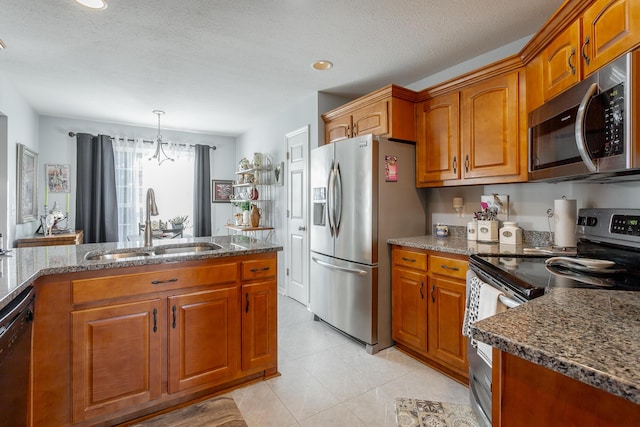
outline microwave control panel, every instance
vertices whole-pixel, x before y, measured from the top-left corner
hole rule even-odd
[[[601,152],[596,154],[596,157],[606,157],[623,154],[624,150],[624,85],[621,83],[603,92],[599,96],[604,115],[604,139]]]

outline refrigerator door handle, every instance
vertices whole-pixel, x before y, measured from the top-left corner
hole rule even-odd
[[[326,197],[327,203],[327,216],[330,233],[330,237],[334,237],[334,220],[333,216],[334,206],[332,186],[333,186],[333,162],[330,168],[327,181],[327,193]]]
[[[312,256],[312,260],[316,263],[327,268],[334,270],[342,271],[355,274],[362,275],[362,276],[367,275],[367,271],[359,269],[353,269],[346,267],[331,264],[318,259]]]
[[[339,162],[338,162],[335,169],[336,171],[336,186],[337,190],[335,196],[336,207],[335,218],[335,231],[337,237],[339,234],[341,222],[342,208],[343,197],[342,196],[342,180],[340,170]]]

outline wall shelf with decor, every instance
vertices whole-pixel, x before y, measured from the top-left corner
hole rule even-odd
[[[273,187],[274,183],[272,163],[270,158],[267,154],[259,153],[254,153],[252,162],[245,158],[239,162],[238,169],[235,173],[237,178],[232,185],[233,193],[231,202],[232,206],[232,218],[233,224],[229,224],[225,227],[232,231],[255,234],[261,231],[261,238],[266,241],[271,238],[274,224],[273,211]],[[259,218],[256,223],[255,211],[259,212]],[[249,208],[249,215],[243,212]]]

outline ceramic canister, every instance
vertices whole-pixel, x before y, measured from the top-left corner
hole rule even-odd
[[[467,223],[467,240],[476,241],[477,239],[477,225],[478,225],[476,221],[471,221]]]

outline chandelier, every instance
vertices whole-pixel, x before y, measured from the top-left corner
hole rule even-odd
[[[153,110],[153,113],[158,116],[158,126],[157,143],[156,150],[153,156],[148,160],[157,159],[159,165],[161,165],[164,161],[168,160],[170,161],[174,161],[174,159],[169,157],[164,150],[163,145],[168,144],[162,141],[162,135],[160,129],[160,120],[161,115],[165,114],[165,112],[161,110]]]

